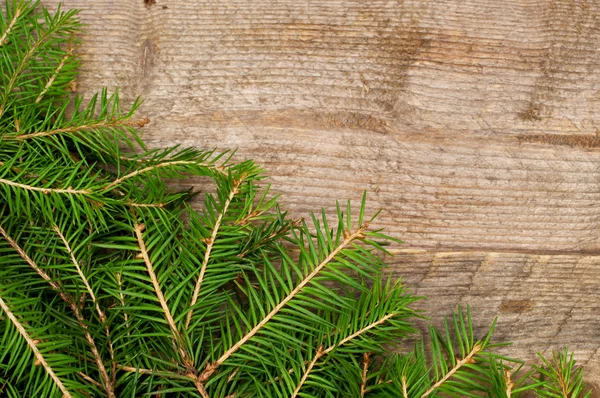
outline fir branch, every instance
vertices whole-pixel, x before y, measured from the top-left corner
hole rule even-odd
[[[282,300],[278,303],[276,307],[238,341],[214,362],[206,365],[205,369],[199,377],[202,382],[208,380],[223,363],[249,340],[255,335],[291,300],[317,275],[347,246],[355,240],[364,236],[364,231],[369,226],[367,222],[352,233],[347,233],[343,241],[308,275]]]
[[[432,386],[423,394],[422,393],[421,398],[424,398],[428,396],[443,384],[456,373],[466,364],[470,364],[475,362],[473,357],[482,350],[482,346],[479,344],[475,344],[467,356],[457,362],[455,366],[451,369],[439,380]]]
[[[13,71],[8,83],[5,87],[0,102],[0,118],[4,114],[6,107],[9,94],[14,90],[16,82],[17,82],[22,72],[25,71],[28,64],[43,44],[44,44],[50,39],[54,38],[55,34],[68,22],[72,22],[71,18],[64,18],[64,14],[58,13],[56,14],[55,19],[39,37],[30,45],[28,50],[21,59],[14,71]]]
[[[318,360],[324,355],[325,355],[323,348],[323,346],[320,346],[317,350],[314,357],[309,364],[301,379],[291,396],[291,398],[296,398],[302,387],[306,381],[313,368]]]
[[[239,188],[245,177],[241,176],[240,178],[234,181],[233,186],[226,201],[225,202],[221,211],[218,216],[212,231],[211,236],[207,242],[204,257],[198,278],[196,282],[195,286],[189,307],[190,307],[185,324],[185,328],[188,328],[193,315],[193,308],[197,301],[200,290],[206,271],[213,247],[219,231],[223,217],[227,212],[229,207],[235,196],[239,192]]]
[[[392,314],[387,314],[380,319],[362,328],[356,332],[348,336],[337,343],[329,346],[328,348],[324,349],[321,356],[325,356],[329,354],[336,349],[357,338],[364,334],[370,330],[385,323],[390,319],[398,315],[397,313],[390,313]],[[294,368],[290,368],[287,372],[289,374],[294,374]],[[276,377],[273,381],[278,381],[280,377]]]
[[[56,291],[59,296],[69,305],[79,325],[84,333],[85,339],[87,340],[101,376],[104,382],[104,388],[109,398],[115,398],[113,383],[108,374],[94,340],[90,333],[79,307],[74,298],[63,290],[59,283],[53,281],[48,274],[39,267],[20,246],[17,242],[12,239],[0,225],[0,233],[19,254],[42,278],[48,282],[52,289]]]
[[[7,41],[7,39],[19,18],[23,12],[24,14],[25,8],[20,5],[14,10],[14,15],[12,19],[4,33],[0,39],[0,47],[2,47]]]
[[[13,249],[19,254],[21,258],[25,260],[32,269],[46,281],[47,281],[51,288],[57,292],[65,302],[70,303],[74,300],[66,293],[62,291],[61,286],[57,282],[53,281],[47,273],[41,269],[17,243],[9,236],[4,228],[0,224],[0,233]]]
[[[126,180],[151,171],[166,167],[170,167],[180,165],[190,165],[209,168],[216,169],[213,164],[209,163],[203,163],[195,161],[168,161],[170,162],[161,163],[153,165],[140,169],[134,171],[115,180],[103,188],[102,189],[103,191],[110,190],[119,185]]]
[[[83,273],[76,258],[75,257],[68,242],[61,231],[58,226],[54,225],[53,228],[63,243],[71,259],[76,270],[92,300],[100,319],[103,324],[106,324],[106,316],[104,312],[100,307],[96,299],[96,297],[87,279]],[[111,333],[107,333],[108,336]]]
[[[145,263],[148,274],[149,275],[156,295],[164,314],[164,316],[170,328],[173,340],[176,345],[185,365],[190,366],[188,353],[184,349],[181,335],[176,325],[166,300],[163,294],[159,283],[155,273],[154,268],[149,256],[142,233],[145,228],[144,224],[139,224],[135,223],[134,228],[135,233],[141,255]]]
[[[0,296],[0,307],[2,310],[10,320],[13,325],[18,331],[21,336],[26,340],[27,344],[33,353],[37,360],[42,366],[63,394],[63,398],[71,398],[72,396],[47,362],[44,357],[38,349],[35,342],[27,332],[23,326],[18,320],[4,301]]]
[[[269,235],[264,237],[250,247],[246,249],[236,256],[241,259],[245,257],[248,253],[259,247],[261,247],[272,240],[278,236],[282,236],[286,234],[290,230],[302,224],[303,219],[299,218],[286,224],[279,230],[274,231]],[[245,224],[239,224],[244,226]]]
[[[66,53],[56,67],[52,75],[49,79],[42,91],[39,93],[34,103],[38,104],[46,94],[53,84],[55,80],[67,62],[69,60],[73,58],[73,50],[72,46],[73,38],[73,34],[69,40],[68,47]]]
[[[114,360],[115,358],[113,344],[110,337],[111,335],[108,325],[106,316],[104,312],[100,307],[95,295],[87,279],[83,273],[75,256],[67,240],[58,226],[54,225],[53,228],[63,243],[70,257],[73,264],[87,291],[90,296],[98,314],[100,320],[104,327],[108,343],[109,354],[111,358],[113,377],[110,383],[113,387],[115,383],[115,364]]]
[[[381,325],[386,322],[390,319],[398,315],[397,313],[391,313],[386,315],[378,320],[361,329],[349,336],[340,341],[339,343],[332,345],[325,350],[324,349],[324,354],[328,354],[335,349],[340,347],[345,344],[353,340],[372,329],[376,327]]]
[[[38,138],[47,137],[60,134],[69,134],[105,128],[110,129],[114,129],[122,127],[144,127],[149,122],[148,118],[133,121],[126,119],[110,120],[102,120],[92,123],[55,129],[44,131],[40,131],[32,133],[19,135],[8,135],[3,138],[7,141],[21,141]]]

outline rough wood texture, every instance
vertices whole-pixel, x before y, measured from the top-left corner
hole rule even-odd
[[[127,99],[140,95],[146,100],[140,115],[152,118],[146,134],[152,145],[178,144],[239,149],[239,158],[251,157],[266,167],[285,204],[296,216],[321,206],[331,209],[336,199],[359,198],[363,190],[369,191],[371,209],[384,208],[379,224],[407,242],[392,261],[395,271],[421,294],[430,296],[423,308],[435,310],[434,321],[459,303],[473,303],[479,325],[499,314],[499,335],[516,343],[506,351],[532,360],[534,352],[567,345],[590,370],[590,376],[600,383],[600,136],[600,3],[592,0],[384,0],[228,0],[218,1],[160,0],[146,8],[143,1],[67,0],[64,6],[82,9],[81,17],[88,26],[82,49],[83,71],[77,87],[84,93],[118,85]]]

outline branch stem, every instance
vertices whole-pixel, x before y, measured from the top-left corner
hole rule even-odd
[[[203,261],[198,278],[196,282],[192,298],[190,302],[190,311],[188,312],[185,325],[186,329],[189,327],[193,314],[193,307],[196,303],[200,292],[201,285],[203,281],[214,244],[224,216],[225,215],[243,180],[242,178],[234,182],[232,189],[224,205],[222,210],[218,216],[209,239],[207,243]]]
[[[323,346],[320,346],[317,351],[314,357],[309,364],[301,379],[299,383],[296,387],[290,398],[296,398],[311,372],[316,363],[324,354]]]
[[[368,369],[370,362],[370,353],[365,352],[363,355],[363,361],[362,378],[360,390],[361,396],[361,398],[364,398],[366,393],[366,389],[367,379]]]
[[[128,127],[142,127],[150,121],[146,118],[134,121],[131,121],[127,119],[113,120],[106,121],[104,120],[89,124],[82,125],[63,128],[20,135],[3,137],[6,140],[20,141],[35,138],[45,137],[65,133],[75,133],[88,130],[102,128],[113,128],[125,126]]]
[[[207,167],[216,169],[214,165],[210,163],[205,163],[194,161],[185,161],[171,161],[157,164],[140,169],[136,170],[117,179],[101,189],[103,191],[112,189],[120,184],[126,180],[147,172],[161,168],[179,165],[195,165],[201,167]]]
[[[408,391],[407,380],[405,375],[402,375],[401,380],[402,386],[402,390],[403,398],[408,398]]]
[[[94,304],[100,320],[104,326],[105,332],[107,337],[109,353],[112,361],[114,362],[114,353],[113,345],[110,336],[110,332],[108,327],[106,315],[97,302],[96,297],[86,277],[83,273],[79,264],[67,240],[59,228],[56,224],[53,228],[62,241],[73,263],[75,268]],[[114,386],[114,363],[113,364],[113,378],[109,384]],[[90,335],[89,341],[93,342]],[[97,359],[100,359],[99,353]],[[95,343],[94,348],[95,350]]]
[[[134,228],[140,251],[146,265],[147,271],[149,275],[156,295],[163,310],[165,318],[171,330],[174,341],[178,348],[184,364],[188,365],[188,357],[187,352],[183,349],[181,336],[176,326],[166,300],[163,294],[156,274],[143,238],[142,232],[146,227],[142,224],[137,224],[136,222]]]
[[[457,362],[455,366],[441,379],[437,382],[429,389],[425,393],[421,395],[421,398],[424,398],[428,396],[444,383],[457,372],[463,366],[468,363],[473,363],[473,356],[477,354],[483,347],[479,344],[475,344],[475,345],[466,357]]]
[[[93,192],[90,190],[78,190],[69,188],[65,189],[45,188],[36,187],[29,185],[18,183],[8,180],[0,178],[0,183],[31,191],[41,192],[45,194],[53,193],[76,194],[81,194],[88,195]]]
[[[6,43],[8,36],[16,23],[18,19],[21,15],[23,11],[23,8],[19,7],[17,7],[15,11],[15,13],[9,25],[0,39],[0,47],[1,47]]]

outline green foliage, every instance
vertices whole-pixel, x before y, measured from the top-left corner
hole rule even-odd
[[[147,149],[137,134],[147,120],[133,120],[137,102],[126,112],[120,110],[118,94],[101,93],[86,102],[70,93],[78,62],[73,53],[79,26],[73,11],[49,13],[37,3],[12,0],[0,14],[0,382],[0,394],[9,397],[97,396],[266,397],[347,397],[522,396],[531,390],[544,397],[590,396],[582,381],[583,374],[566,351],[526,373],[518,361],[496,355],[491,338],[494,326],[481,338],[476,337],[470,313],[459,308],[446,322],[443,331],[431,327],[426,342],[417,336],[414,320],[421,315],[410,307],[418,298],[407,293],[402,283],[386,276],[380,256],[391,238],[369,227],[364,198],[356,210],[338,205],[335,217],[310,215],[310,222],[288,219],[267,188],[258,187],[264,172],[251,161],[233,163],[232,154],[186,148]],[[176,188],[175,181],[193,176],[205,178],[202,210],[195,210],[186,202],[197,193]],[[407,339],[415,340],[414,349],[405,351],[399,343]],[[386,354],[394,346],[398,354]]]

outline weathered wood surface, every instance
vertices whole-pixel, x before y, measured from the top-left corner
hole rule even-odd
[[[204,147],[239,148],[239,159],[250,157],[267,167],[274,187],[284,194],[283,203],[297,216],[322,206],[332,209],[335,199],[358,199],[364,189],[370,193],[370,208],[384,208],[378,224],[405,241],[391,264],[419,294],[430,296],[422,307],[436,312],[435,321],[459,303],[471,303],[477,313],[476,322],[483,326],[499,313],[499,335],[516,343],[506,351],[531,360],[535,352],[567,345],[589,369],[591,378],[600,379],[600,2],[592,0],[369,0],[223,0],[219,1],[159,0],[147,8],[141,0],[65,0],[64,6],[79,8],[87,29],[82,49],[83,71],[77,85],[82,94],[117,85],[127,100],[140,95],[146,100],[139,115],[151,117],[146,136],[153,146],[180,143]]]

